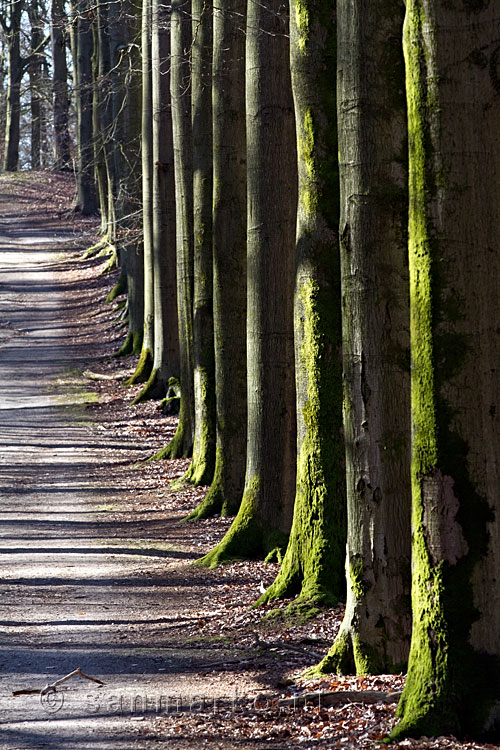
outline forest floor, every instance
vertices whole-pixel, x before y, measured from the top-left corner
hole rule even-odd
[[[105,298],[116,278],[116,272],[101,274],[106,258],[83,259],[83,251],[95,242],[96,220],[83,220],[71,212],[72,177],[45,173],[0,176],[0,649],[0,749],[33,750],[40,748],[95,750],[205,747],[255,749],[278,748],[376,748],[394,723],[395,704],[367,704],[358,698],[337,706],[280,705],[279,700],[311,691],[401,691],[404,675],[314,680],[301,678],[301,673],[327,652],[342,619],[343,608],[328,609],[304,624],[286,617],[286,602],[255,609],[250,607],[277,572],[278,566],[257,561],[237,562],[210,572],[191,565],[223,536],[232,519],[181,522],[200,500],[207,488],[173,490],[169,483],[183,475],[189,461],[146,462],[175,432],[176,418],[162,415],[156,402],[130,405],[140,386],[125,388],[122,382],[134,370],[135,358],[113,359],[124,337],[118,304],[105,305]],[[493,747],[443,737],[401,741],[393,746],[432,749]],[[13,691],[38,690],[78,668],[104,685],[77,676],[50,693],[13,695]]]

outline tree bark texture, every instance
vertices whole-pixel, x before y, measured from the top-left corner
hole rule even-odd
[[[369,673],[399,672],[406,668],[411,631],[410,594],[410,520],[411,516],[410,447],[409,308],[407,246],[407,147],[403,57],[400,43],[404,14],[404,0],[363,0],[354,7],[346,0],[338,0],[338,108],[341,191],[341,249],[343,312],[344,413],[348,514],[347,564],[347,610],[333,648],[320,667],[322,671]]]
[[[408,0],[404,39],[407,91],[410,171],[409,222],[413,439],[412,443],[413,549],[412,601],[414,622],[407,682],[398,710],[401,720],[392,737],[447,734],[498,743],[500,739],[500,536],[499,517],[500,473],[497,466],[500,453],[500,330],[499,246],[500,229],[500,146],[497,129],[500,107],[500,12],[496,2]]]

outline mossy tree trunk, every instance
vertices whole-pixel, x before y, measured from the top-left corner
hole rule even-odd
[[[203,0],[192,0],[192,18],[193,38],[191,59],[192,71],[191,78],[193,145],[193,197],[194,267],[193,323],[194,431],[193,460],[183,479],[196,486],[210,484],[214,475],[216,434],[215,425],[215,382],[213,312],[212,198],[213,193],[212,102],[212,42],[213,16],[211,4]]]
[[[51,24],[52,76],[53,102],[54,145],[55,155],[55,168],[59,170],[71,168],[70,137],[68,123],[69,113],[68,76],[66,52],[65,6],[63,0],[51,0]]]
[[[336,74],[336,6],[324,0],[292,0],[290,10],[291,65],[298,149],[299,197],[296,248],[296,270],[294,314],[298,450],[295,510],[290,539],[278,577],[258,602],[298,595],[297,604],[326,603],[335,604],[345,591],[344,570],[346,532],[345,461],[342,421],[342,396],[340,267],[338,237],[339,205],[335,88],[332,84]]]
[[[172,5],[171,26],[171,95],[175,174],[176,220],[176,253],[177,295],[181,391],[179,420],[176,432],[170,443],[158,452],[154,458],[175,458],[191,456],[194,433],[193,354],[193,189],[190,72],[189,54],[192,40],[190,0],[175,0]]]
[[[152,371],[144,388],[135,399],[134,403],[150,398],[163,398],[167,392],[169,378],[179,376],[179,348],[177,318],[175,202],[174,164],[170,91],[170,15],[166,7],[157,0],[152,0],[152,96],[153,178],[152,211],[153,233],[152,242],[154,309],[154,350]]]
[[[217,514],[226,515],[236,514],[241,502],[244,484],[246,453],[247,407],[246,362],[246,142],[244,77],[245,73],[245,46],[244,19],[246,15],[246,0],[221,0],[214,9],[213,28],[212,94],[213,138],[213,305],[216,393],[216,459],[214,477],[209,491],[204,499],[188,518],[192,520]]]
[[[141,155],[142,159],[142,220],[144,300],[143,335],[141,352],[135,371],[126,383],[129,385],[147,381],[151,373],[153,365],[154,337],[154,295],[153,250],[153,155],[152,106],[152,74],[151,51],[151,0],[142,0],[141,31],[142,75]]]
[[[126,340],[115,356],[139,355],[142,347],[144,308],[143,245],[137,240],[140,209],[141,175],[141,98],[142,94],[140,41],[141,29],[141,3],[126,0],[122,0],[119,6],[109,4],[113,19],[112,28],[112,54],[114,59],[115,83],[113,87],[114,152],[116,233],[122,274],[126,277],[128,320],[128,331]]]
[[[409,308],[407,246],[407,147],[403,57],[400,43],[404,14],[404,0],[364,0],[353,7],[349,0],[338,0],[338,112],[341,200],[341,253],[343,308],[344,413],[348,510],[348,532],[346,561],[347,605],[343,623],[330,653],[320,666],[321,671],[369,673],[398,672],[406,667],[411,632],[410,595],[410,519],[411,515],[410,460]]]
[[[221,543],[199,562],[212,567],[225,559],[257,556],[285,546],[292,522],[296,467],[296,424],[293,343],[293,299],[297,189],[295,129],[289,64],[288,9],[280,0],[269,0],[263,3],[248,3],[246,55],[247,159],[248,188],[247,205],[247,349],[248,431],[245,488],[238,515]]]
[[[458,737],[497,743],[500,739],[500,474],[497,467],[500,450],[500,297],[499,293],[500,181],[500,145],[497,126],[500,109],[500,77],[499,54],[500,10],[495,2],[408,0],[404,39],[410,150],[410,210],[409,221],[413,443],[412,447],[413,547],[412,601],[414,620],[407,681],[398,710],[400,720],[391,737],[452,734]]]

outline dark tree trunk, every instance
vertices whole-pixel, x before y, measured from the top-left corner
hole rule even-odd
[[[19,154],[20,124],[20,93],[21,81],[24,71],[23,61],[21,57],[20,42],[20,34],[21,18],[23,7],[23,0],[11,0],[9,7],[9,24],[6,32],[7,42],[7,77],[6,116],[3,167],[3,171],[14,171],[18,170]]]
[[[52,59],[53,116],[54,130],[55,169],[62,170],[71,167],[70,140],[68,125],[69,102],[68,93],[68,75],[66,55],[66,34],[65,25],[66,21],[64,0],[51,0],[51,37]]]
[[[91,13],[87,0],[81,0],[75,6],[76,22],[76,35],[75,42],[77,59],[76,74],[76,99],[78,142],[78,166],[77,173],[78,207],[81,213],[85,215],[97,213],[98,205],[94,174],[93,133],[93,123],[92,119],[93,105],[92,65],[93,45],[91,18]]]
[[[135,403],[148,398],[160,398],[166,394],[170,377],[179,378],[179,348],[177,318],[175,201],[174,164],[170,91],[170,15],[165,7],[157,0],[152,0],[152,112],[153,164],[152,221],[153,225],[152,250],[154,306],[154,341],[153,368],[146,386],[136,398]]]

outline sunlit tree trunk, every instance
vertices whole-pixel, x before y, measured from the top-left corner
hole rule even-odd
[[[338,109],[341,192],[341,246],[343,317],[344,417],[348,511],[347,567],[347,606],[342,626],[332,649],[320,667],[323,671],[369,673],[398,672],[406,668],[411,630],[410,601],[410,425],[409,314],[407,247],[407,162],[406,109],[404,91],[404,64],[400,43],[404,13],[404,0],[363,0],[354,8],[348,0],[338,0]]]

